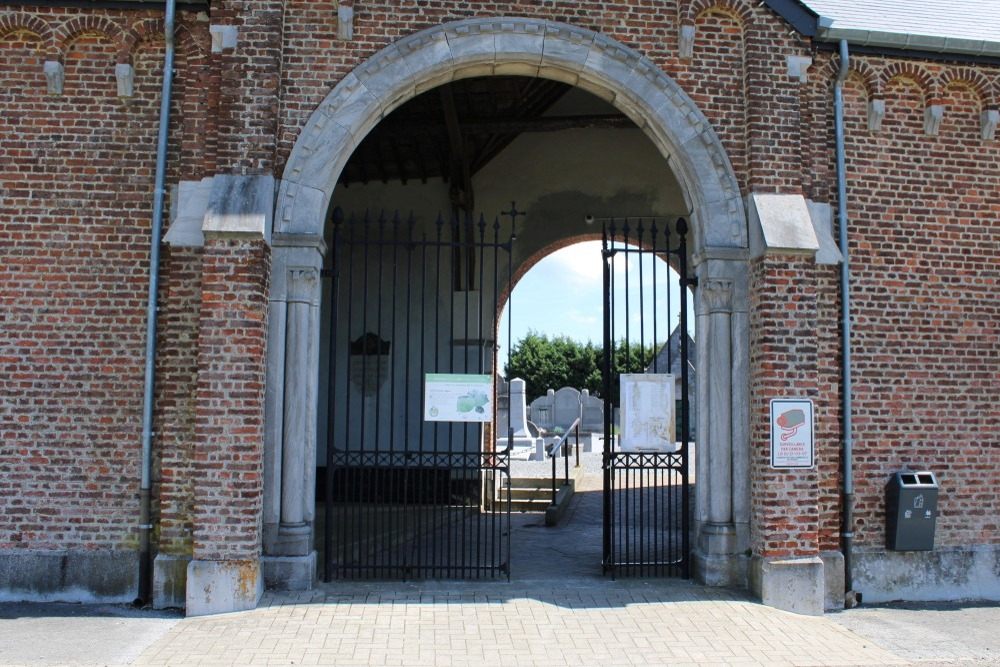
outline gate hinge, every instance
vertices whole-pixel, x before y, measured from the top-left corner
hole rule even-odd
[[[323,278],[329,278],[335,276],[335,271],[332,269],[322,269],[320,272],[320,276]]]
[[[690,278],[682,279],[681,282],[684,286],[697,287],[698,285],[698,277],[693,277],[695,278]]]

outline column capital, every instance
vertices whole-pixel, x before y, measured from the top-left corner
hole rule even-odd
[[[731,280],[714,278],[706,281],[700,286],[701,295],[704,306],[705,312],[712,313],[731,313],[733,309],[733,284]]]
[[[307,303],[311,303],[315,301],[318,295],[317,288],[319,281],[319,271],[313,267],[290,267],[288,270],[287,285],[287,301],[295,301]]]

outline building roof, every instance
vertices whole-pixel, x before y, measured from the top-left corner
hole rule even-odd
[[[846,40],[852,45],[904,50],[995,57],[1000,56],[1000,0],[767,0],[767,4],[784,16],[797,29],[818,41],[831,42]]]

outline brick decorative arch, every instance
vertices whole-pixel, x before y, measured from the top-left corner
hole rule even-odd
[[[683,191],[691,216],[695,247],[747,247],[746,221],[738,183],[723,146],[704,115],[682,89],[650,60],[612,38],[581,28],[548,21],[520,18],[482,18],[446,24],[415,33],[385,48],[347,75],[320,104],[298,137],[285,168],[275,210],[274,233],[321,236],[325,214],[341,170],[361,140],[384,116],[417,94],[455,79],[495,74],[537,76],[566,82],[587,90],[609,101],[639,125],[668,161]]]

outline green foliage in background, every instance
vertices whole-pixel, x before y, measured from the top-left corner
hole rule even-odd
[[[592,396],[604,396],[602,370],[604,363],[604,347],[590,342],[582,343],[564,336],[552,337],[531,330],[519,341],[513,345],[503,373],[507,379],[520,378],[526,381],[526,396],[529,401],[544,395],[549,388],[556,389],[568,386],[579,389],[588,389]],[[641,373],[650,365],[656,352],[662,344],[642,347],[634,343],[626,346],[623,340],[615,344],[611,394],[616,403],[619,395],[618,375],[622,373]]]

